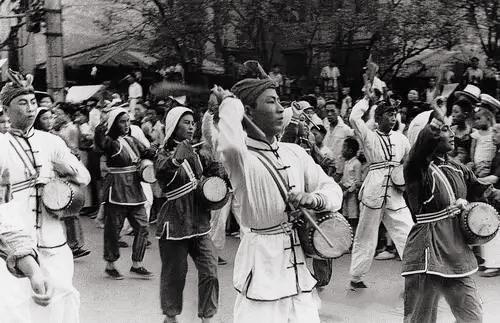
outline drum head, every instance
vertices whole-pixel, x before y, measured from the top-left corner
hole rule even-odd
[[[339,214],[334,214],[333,217],[327,219],[317,224],[335,246],[331,247],[317,230],[314,230],[313,239],[314,248],[323,256],[326,258],[337,258],[348,252],[352,244],[352,229],[346,220]]]
[[[142,171],[142,178],[144,182],[149,183],[153,183],[157,181],[155,174],[155,171],[153,165],[147,165]]]
[[[403,165],[402,165],[395,167],[392,171],[390,176],[393,183],[397,186],[404,186],[405,184],[403,172]]]
[[[206,179],[205,183],[203,185],[202,189],[204,197],[210,202],[216,203],[224,200],[228,192],[228,189],[226,183],[222,178],[213,176],[215,177],[210,177]]]
[[[469,228],[471,232],[480,237],[486,237],[490,236],[498,231],[500,223],[500,219],[498,214],[494,208],[488,204],[484,203],[472,203],[470,209],[468,210],[467,223]]]
[[[69,206],[73,198],[73,193],[72,189],[70,185],[64,181],[60,180],[52,180],[44,186],[42,197],[42,201],[46,208],[50,210],[57,211],[64,209]]]

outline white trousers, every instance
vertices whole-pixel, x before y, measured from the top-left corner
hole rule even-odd
[[[254,301],[247,298],[242,294],[238,293],[235,303],[234,312],[234,317],[233,322],[238,323],[306,323],[320,323],[319,313],[319,309],[321,302],[315,290],[313,292],[305,293],[275,301]]]
[[[26,278],[16,278],[7,270],[5,262],[0,259],[0,322],[11,323],[79,323],[79,312],[80,300],[78,291],[72,286],[73,268],[73,258],[71,250],[67,245],[56,249],[39,249],[39,256],[40,266],[43,272],[50,280],[54,287],[54,294],[49,306],[43,307],[36,304],[32,299],[33,294],[29,280]]]
[[[497,234],[492,240],[485,244],[481,246],[481,256],[485,261],[483,265],[488,268],[500,268],[500,234]]]
[[[402,256],[408,235],[413,225],[410,210],[406,207],[396,211],[383,208],[379,209],[368,208],[364,204],[360,203],[360,216],[354,240],[350,271],[352,281],[356,282],[361,281],[363,276],[369,272],[376,250],[380,223],[382,222],[394,243],[400,256]]]

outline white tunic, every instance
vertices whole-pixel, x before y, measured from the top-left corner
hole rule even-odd
[[[8,203],[0,206],[0,220],[7,215],[17,217],[20,228],[33,239],[42,271],[49,277],[55,287],[55,291],[51,304],[46,307],[37,306],[31,298],[32,291],[28,280],[16,278],[8,271],[4,263],[0,264],[0,318],[9,322],[35,322],[68,323],[78,322],[79,294],[72,285],[73,267],[73,260],[71,251],[66,243],[66,238],[61,221],[47,214],[43,208],[38,205],[42,212],[37,212],[37,198],[41,193],[41,189],[34,188],[34,184],[45,183],[56,176],[56,170],[66,169],[73,172],[72,180],[81,185],[86,185],[90,180],[90,176],[87,170],[70,151],[62,139],[49,133],[35,130],[31,130],[23,137],[15,136],[11,134],[4,135],[9,140],[0,142],[0,165],[8,168],[12,187],[12,200]],[[20,149],[25,150],[26,154],[17,154]]]
[[[256,229],[268,228],[289,221],[285,209],[285,203],[272,177],[258,158],[248,147],[258,150],[264,154],[278,167],[290,166],[283,171],[294,191],[302,192],[313,192],[321,194],[326,203],[325,210],[334,211],[339,210],[342,204],[342,192],[339,186],[329,177],[322,170],[299,145],[274,141],[271,145],[247,137],[242,127],[241,121],[244,113],[244,107],[239,99],[227,98],[221,103],[218,140],[218,151],[222,153],[224,165],[228,171],[236,199],[241,203],[241,221],[244,226]],[[295,233],[293,238],[287,234],[264,235],[251,232],[243,236],[236,256],[233,281],[235,288],[249,299],[270,301],[292,296],[311,291],[317,283],[306,266],[303,252]],[[293,239],[294,247],[290,247]]]
[[[353,108],[350,117],[350,122],[356,133],[362,143],[366,159],[373,169],[375,165],[379,165],[380,168],[369,171],[360,190],[359,196],[360,202],[370,208],[377,209],[382,207],[385,203],[386,208],[392,210],[397,210],[406,207],[402,193],[395,187],[390,179],[390,174],[394,166],[398,164],[402,164],[410,150],[410,145],[408,139],[401,133],[392,131],[387,135],[375,130],[370,130],[362,118],[369,108],[369,102],[365,99],[361,99]],[[385,164],[393,166],[382,167]]]

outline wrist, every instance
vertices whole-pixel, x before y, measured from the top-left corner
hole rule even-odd
[[[17,260],[17,266],[16,266],[26,277],[30,278],[36,275],[40,275],[41,271],[39,266],[34,257],[30,255],[21,258]]]

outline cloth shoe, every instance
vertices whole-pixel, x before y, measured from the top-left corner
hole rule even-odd
[[[364,283],[363,281],[356,282],[352,281],[350,283],[351,289],[357,289],[364,288],[368,288]]]
[[[141,267],[131,267],[130,270],[130,272],[146,278],[152,277],[153,275],[154,274],[146,269],[147,268]]]
[[[176,320],[176,316],[165,316],[164,323],[178,323],[177,318]]]
[[[105,269],[105,273],[111,278],[117,280],[123,280],[124,278],[121,274],[120,272],[115,269]]]
[[[218,257],[218,265],[226,265],[227,263],[227,261],[220,257]]]
[[[395,254],[388,251],[384,251],[375,256],[375,260],[388,260],[393,259],[397,256]]]
[[[86,249],[81,248],[77,248],[79,249],[72,250],[74,260],[88,255],[92,252],[91,251]]]

